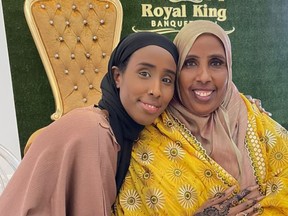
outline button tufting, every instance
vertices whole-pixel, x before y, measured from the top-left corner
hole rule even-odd
[[[85,18],[83,21],[84,26],[85,25],[89,24],[88,23],[88,22]]]
[[[53,20],[49,20],[49,24],[52,25],[54,24],[54,21]]]
[[[104,51],[102,54],[103,59],[105,56],[106,58],[106,53]]]
[[[93,89],[93,85],[91,83],[89,86],[89,89]]]
[[[61,6],[58,2],[56,6],[58,10],[59,8],[60,10]]]
[[[73,90],[78,90],[78,86],[76,85],[75,84],[73,88],[75,89]]]
[[[97,36],[95,34],[92,39],[94,40],[92,41],[96,41],[97,40]]]
[[[89,5],[90,10],[91,9],[93,9],[93,4],[91,2]]]
[[[73,53],[71,53],[71,59],[75,59],[75,54]]]
[[[69,74],[69,73],[68,69],[65,69],[64,72],[65,74]]]
[[[100,21],[101,26],[102,25],[106,22],[102,19]]]
[[[108,9],[109,7],[108,3],[107,5],[106,3],[105,8]]]
[[[87,52],[85,55],[87,56],[85,57],[89,59],[91,55],[89,55],[91,54]]]
[[[58,38],[60,42],[63,42],[64,40],[65,39],[61,36],[58,37],[60,38]]]
[[[84,69],[81,69],[80,72],[80,74],[84,74]]]
[[[54,55],[55,59],[59,59],[59,54],[57,53]]]
[[[76,10],[77,7],[74,3],[72,6],[72,10]]]
[[[97,73],[99,72],[99,69],[95,68],[97,69],[94,69],[94,72]]]
[[[71,23],[67,20],[66,19],[65,23],[68,27],[70,24]]]
[[[82,100],[85,104],[87,102],[87,98],[84,97]]]
[[[41,4],[41,8],[44,9],[46,8],[44,4]]]
[[[80,36],[77,36],[77,42],[80,42]]]

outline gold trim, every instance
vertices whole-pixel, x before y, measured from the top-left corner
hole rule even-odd
[[[114,4],[115,8],[117,9],[117,13],[116,24],[113,45],[113,50],[116,47],[120,39],[121,35],[123,19],[123,10],[122,5],[120,1],[121,0],[108,0],[108,1],[108,2],[112,2],[110,3]],[[107,0],[105,0],[106,2]]]
[[[30,30],[36,46],[38,51],[44,67],[51,87],[54,98],[55,104],[55,109],[56,107],[55,113],[52,114],[51,117],[52,120],[56,120],[62,116],[63,114],[63,104],[61,100],[60,91],[57,85],[56,79],[50,62],[42,40],[33,18],[31,9],[34,3],[38,2],[40,0],[26,0],[24,4],[24,13]]]

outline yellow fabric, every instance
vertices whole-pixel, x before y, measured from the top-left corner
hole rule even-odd
[[[145,128],[138,142],[134,145],[130,167],[124,183],[116,201],[115,210],[117,215],[133,216],[140,215],[191,215],[208,199],[214,197],[217,193],[222,192],[233,185],[238,185],[237,192],[240,189],[239,184],[235,179],[207,155],[204,149],[196,139],[185,127],[185,126],[172,117],[166,112],[156,120],[154,124]],[[245,141],[245,145],[252,164],[255,177],[261,189],[261,192],[267,196],[261,201],[262,209],[262,215],[287,215],[288,211],[288,133],[284,128],[266,115],[259,112],[256,106],[251,104],[243,95],[242,97],[247,107],[248,115],[248,124]]]

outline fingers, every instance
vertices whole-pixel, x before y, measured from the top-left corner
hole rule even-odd
[[[232,207],[229,212],[232,214],[230,215],[246,215],[243,213],[245,213],[250,216],[254,215],[258,215],[259,211],[261,208],[260,204],[258,203],[266,196],[261,196],[254,199],[248,200],[240,204],[235,207]]]
[[[262,106],[261,100],[260,99],[256,99],[254,98],[250,95],[245,95],[245,97],[249,100],[251,104],[255,104],[261,113],[263,113],[271,117],[272,115],[273,114],[265,110]]]
[[[271,113],[267,111],[263,108],[261,109],[263,109],[262,113],[264,113],[270,117],[272,116],[272,113]]]
[[[245,96],[253,105],[254,101],[254,100],[251,95],[245,95]]]
[[[205,208],[209,206],[217,205],[218,204],[222,204],[222,203],[229,206],[234,206],[238,205],[239,201],[246,197],[248,195],[252,192],[256,190],[258,190],[259,186],[257,185],[250,186],[243,190],[239,193],[233,196],[232,197],[233,193],[237,186],[235,185],[231,187],[224,191],[224,193],[219,194],[217,197],[213,198],[206,202],[203,206]],[[229,198],[230,197],[232,198]]]
[[[206,209],[208,209],[212,207],[218,206],[220,205],[232,195],[234,190],[235,190],[237,186],[235,185],[226,190],[222,193],[220,193],[215,197],[207,201],[199,208],[197,212],[200,213]]]
[[[262,106],[261,100],[258,99],[254,99],[253,98],[254,102],[261,113],[264,113],[269,116],[273,116],[271,115],[273,114],[265,110]],[[252,103],[250,99],[249,101]]]
[[[239,212],[241,213],[236,214],[236,216],[248,216],[248,214],[244,212]]]
[[[246,187],[248,188],[244,189],[237,194],[232,197],[226,201],[231,204],[232,208],[234,206],[236,206],[240,203],[238,202],[244,199],[242,198],[247,198],[246,196],[250,194],[252,192],[256,190],[258,190],[259,186],[257,185],[253,185],[255,186]]]
[[[226,190],[222,193],[220,194],[216,197],[211,199],[209,203],[210,205],[214,205],[219,204],[223,202],[229,198],[233,193],[233,192],[236,188],[236,185],[235,185],[231,187]]]
[[[248,209],[240,212],[236,214],[233,215],[240,216],[256,216],[260,214],[261,212],[261,205],[258,203],[254,205]]]

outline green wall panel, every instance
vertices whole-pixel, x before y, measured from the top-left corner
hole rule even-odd
[[[171,40],[185,22],[198,19],[208,19],[216,22],[228,31],[234,30],[229,35],[232,43],[233,65],[233,79],[241,92],[261,99],[264,107],[273,114],[273,118],[288,129],[288,119],[287,110],[288,102],[287,97],[288,91],[287,87],[288,77],[288,0],[273,1],[223,0],[192,0],[188,1],[166,0],[141,1],[131,0],[122,0],[124,15],[122,37],[136,30],[150,30],[165,33]],[[54,110],[54,103],[52,93],[43,67],[25,20],[23,10],[24,1],[18,1],[2,0],[10,61],[20,142],[22,150],[29,136],[36,130],[50,123],[50,115]]]

